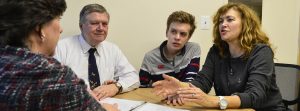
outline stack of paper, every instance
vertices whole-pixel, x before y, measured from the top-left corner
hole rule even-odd
[[[105,99],[100,101],[100,102],[105,103],[113,104],[116,103],[118,104],[118,109],[121,111],[188,111],[190,110],[186,110],[174,108],[166,106],[155,104],[143,101],[138,101],[122,99],[112,98],[107,98]]]

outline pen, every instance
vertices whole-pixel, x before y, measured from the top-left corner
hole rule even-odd
[[[133,111],[139,107],[147,103],[147,102],[144,101],[142,104],[136,106],[129,110],[129,111]]]

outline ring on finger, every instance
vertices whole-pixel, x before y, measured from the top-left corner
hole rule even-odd
[[[195,95],[195,93],[192,93],[192,97],[196,96]]]

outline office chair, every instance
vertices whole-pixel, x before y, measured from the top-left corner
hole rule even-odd
[[[299,80],[300,76],[300,66],[292,64],[279,63],[275,63],[275,71],[277,84],[279,88],[282,95],[283,101],[284,104],[287,109],[289,108],[290,109],[293,111],[300,111],[300,97],[299,99],[300,93],[300,84]]]

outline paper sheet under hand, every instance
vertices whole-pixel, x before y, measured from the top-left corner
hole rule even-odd
[[[151,103],[147,103],[145,104],[141,107],[140,107],[133,111],[188,111],[190,110],[179,109],[166,106],[155,104]]]
[[[110,98],[106,98],[100,101],[102,103],[107,103],[112,104],[117,103],[118,105],[118,109],[121,111],[188,111],[190,110],[179,109],[166,106],[155,104],[143,101],[137,101],[124,99]]]
[[[117,103],[118,105],[118,109],[121,111],[129,111],[134,108],[135,108],[140,105],[145,103],[144,101],[140,101],[128,100],[124,99],[110,98],[106,98],[100,101],[102,103],[107,103],[112,104]]]

